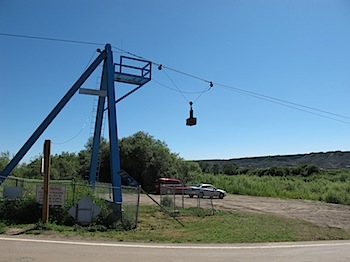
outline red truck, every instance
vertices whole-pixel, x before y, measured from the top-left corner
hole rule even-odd
[[[178,179],[172,178],[159,178],[154,181],[154,190],[156,194],[186,194],[189,187],[182,181]]]

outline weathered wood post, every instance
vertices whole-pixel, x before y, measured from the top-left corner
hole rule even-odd
[[[43,200],[43,204],[42,217],[43,223],[47,223],[48,222],[49,214],[49,194],[50,174],[50,168],[51,148],[51,141],[49,140],[45,140],[44,147],[44,187]]]

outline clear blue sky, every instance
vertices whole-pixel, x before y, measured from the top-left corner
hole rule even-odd
[[[119,61],[120,49],[136,54],[152,61],[214,83],[213,88],[199,96],[200,92],[208,88],[207,82],[167,69],[160,71],[155,66],[152,73],[153,80],[138,91],[117,105],[119,138],[129,136],[141,130],[167,143],[171,151],[186,159],[226,159],[243,157],[292,154],[341,150],[350,151],[350,0],[185,0],[169,1],[159,0],[99,1],[77,0],[73,1],[13,0],[0,0],[0,33],[100,43],[95,45],[40,40],[0,35],[0,112],[1,116],[0,141],[0,153],[7,150],[14,155],[62,97],[80,76],[93,58],[97,57],[96,49],[109,43],[114,47],[114,60]],[[52,139],[52,153],[81,151],[91,133],[91,115],[94,97],[76,94],[24,158],[25,162],[41,153],[45,139]],[[189,128],[185,125],[189,112],[189,101],[195,101],[193,107],[198,124]],[[96,89],[101,72],[100,67],[82,87]],[[117,97],[134,87],[116,83]],[[283,101],[292,102],[285,106]],[[107,127],[104,133],[107,137]]]

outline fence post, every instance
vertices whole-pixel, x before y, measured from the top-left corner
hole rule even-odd
[[[76,192],[76,185],[75,180],[73,177],[71,181],[72,191],[72,196],[73,194],[72,199],[72,207],[75,203],[76,199],[75,200]]]
[[[141,186],[139,185],[137,189],[137,195],[138,195],[137,199],[136,212],[135,227],[136,229],[138,222],[139,208],[140,202]]]
[[[50,165],[51,145],[51,141],[49,140],[45,140],[44,147],[44,187],[43,200],[43,204],[42,217],[43,223],[47,223],[48,222],[49,214],[49,194],[50,174]]]

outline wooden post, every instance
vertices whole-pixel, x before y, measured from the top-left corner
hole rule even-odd
[[[49,214],[49,194],[50,174],[50,166],[51,146],[51,141],[49,140],[45,140],[44,147],[44,187],[43,200],[43,204],[42,217],[43,223],[47,223],[48,222]]]

